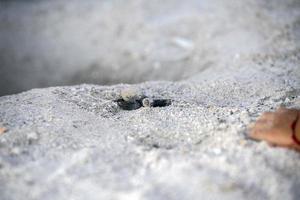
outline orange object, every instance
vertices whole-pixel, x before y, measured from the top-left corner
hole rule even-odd
[[[7,131],[8,130],[4,127],[0,127],[0,134],[1,134]]]
[[[262,140],[266,141],[271,144],[274,145],[291,148],[295,149],[300,150],[300,110],[294,109],[280,108],[274,112],[267,112],[262,114],[255,123],[250,129],[250,137],[257,140]]]

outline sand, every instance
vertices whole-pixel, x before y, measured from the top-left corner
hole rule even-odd
[[[34,4],[18,2],[1,4],[1,25],[5,19],[7,30],[0,29],[1,38],[0,45],[6,54],[0,53],[4,68],[0,67],[3,77],[0,81],[2,95],[14,93],[31,88],[87,82],[88,84],[42,88],[0,97],[0,127],[7,128],[0,136],[0,199],[6,200],[29,199],[70,199],[74,200],[97,199],[163,200],[200,199],[298,199],[300,182],[300,154],[292,150],[270,146],[264,142],[253,141],[247,137],[247,128],[262,112],[273,110],[280,106],[300,108],[300,70],[299,29],[300,4],[296,1],[228,1],[224,2],[216,1],[130,1],[126,2],[112,1],[74,1],[70,4],[63,1],[44,1]],[[122,90],[132,88],[150,97],[172,99],[171,106],[156,108],[142,108],[131,111],[121,110],[113,100],[119,98]],[[34,18],[38,13],[37,23],[25,22]],[[93,37],[97,38],[99,46],[91,42]],[[79,34],[73,34],[75,26]],[[112,33],[120,32],[118,38]],[[20,26],[10,25],[19,22]],[[25,51],[31,47],[33,51]],[[72,51],[65,51],[71,47]]]

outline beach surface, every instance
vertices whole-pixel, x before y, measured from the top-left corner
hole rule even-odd
[[[280,106],[300,109],[300,4],[298,0],[274,1],[261,0],[229,1],[206,0],[198,1],[158,1],[135,0],[121,1],[34,1],[25,3],[21,1],[0,2],[0,31],[0,96],[0,141],[0,199],[7,200],[29,199],[110,200],[120,199],[124,200],[241,199],[255,199],[294,200],[300,196],[300,154],[296,151],[270,146],[264,142],[258,142],[248,138],[248,128],[262,112],[273,111]],[[172,100],[171,106],[150,108],[143,107],[136,110],[122,110],[114,100],[120,98],[121,91],[131,89],[149,97]]]

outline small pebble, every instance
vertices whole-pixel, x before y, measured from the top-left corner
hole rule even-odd
[[[38,134],[35,132],[30,132],[27,134],[27,138],[29,142],[32,142],[38,140]]]
[[[19,155],[21,153],[21,149],[17,147],[15,147],[11,149],[10,153],[13,155]]]
[[[243,146],[245,146],[247,143],[247,141],[243,139],[241,139],[240,141],[239,139],[239,144]]]
[[[222,150],[218,148],[214,148],[213,151],[214,154],[218,155],[222,153]]]

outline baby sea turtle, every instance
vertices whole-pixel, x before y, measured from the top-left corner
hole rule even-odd
[[[144,98],[142,101],[142,105],[145,107],[162,107],[171,105],[171,100],[169,99],[158,99],[148,98]]]
[[[171,105],[171,100],[169,99],[156,99],[147,97],[136,90],[132,89],[128,89],[126,90],[122,90],[121,93],[121,98],[114,101],[117,102],[118,106],[124,110],[134,110],[138,109],[142,107],[162,107]]]
[[[117,102],[118,106],[124,110],[134,110],[139,108],[142,107],[142,99],[144,98],[137,90],[133,89],[126,89],[121,91],[121,98],[116,100],[115,102]]]
[[[142,104],[141,101],[137,101],[129,102],[122,99],[120,99],[116,100],[116,101],[119,107],[123,109],[124,110],[135,110],[140,108],[141,106],[142,108]]]

